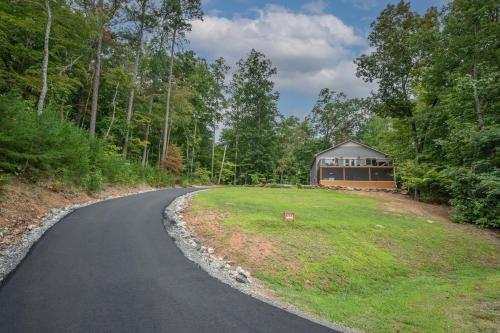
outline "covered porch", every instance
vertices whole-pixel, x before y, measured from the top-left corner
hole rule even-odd
[[[396,187],[394,168],[391,160],[385,159],[322,159],[319,164],[318,173],[319,184],[325,186],[342,186],[355,187],[378,188],[392,188]]]

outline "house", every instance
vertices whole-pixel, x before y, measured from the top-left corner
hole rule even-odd
[[[310,175],[310,185],[337,186],[362,187],[373,188],[396,188],[394,165],[385,153],[353,140],[348,140],[316,154],[311,164]]]

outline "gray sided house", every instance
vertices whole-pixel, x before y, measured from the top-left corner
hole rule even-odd
[[[394,166],[392,162],[385,153],[353,140],[348,140],[316,154],[311,164],[310,175],[310,185],[338,186],[376,188],[392,188],[396,187]]]

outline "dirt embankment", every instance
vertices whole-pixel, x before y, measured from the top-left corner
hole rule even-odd
[[[114,196],[124,195],[132,191],[141,191],[152,190],[153,188],[146,186],[141,186],[133,188],[127,188],[111,187],[106,189],[100,193],[95,195],[89,195],[84,192],[77,190],[67,190],[58,189],[51,183],[35,185],[31,183],[25,183],[18,180],[13,180],[6,188],[4,192],[0,197],[0,250],[19,240],[25,232],[39,225],[43,220],[43,216],[47,214],[51,209],[56,209],[72,205],[83,204],[89,202]]]

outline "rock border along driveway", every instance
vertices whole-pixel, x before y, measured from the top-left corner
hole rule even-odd
[[[167,206],[164,212],[164,224],[167,231],[183,254],[190,260],[197,264],[211,276],[232,287],[261,301],[306,319],[341,332],[350,333],[360,333],[361,331],[350,328],[318,318],[302,311],[292,305],[283,303],[268,297],[260,293],[255,279],[250,276],[250,273],[238,266],[234,268],[228,261],[214,253],[214,249],[210,247],[206,247],[187,226],[187,222],[183,220],[183,214],[194,196],[198,193],[209,190],[202,190],[186,194],[175,199],[171,204]]]

